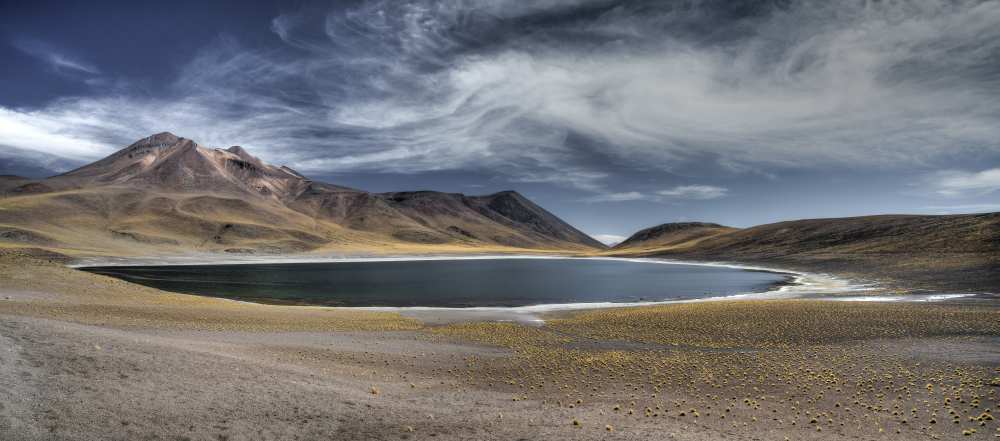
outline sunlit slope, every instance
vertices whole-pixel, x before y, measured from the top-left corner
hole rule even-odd
[[[236,146],[226,149],[210,149],[166,132],[147,137],[104,159],[59,176],[38,181],[4,176],[0,184],[0,246],[31,246],[80,253],[139,254],[157,252],[223,251],[233,253],[276,253],[312,251],[381,251],[544,250],[585,251],[603,248],[601,244],[515,192],[503,192],[481,197],[436,192],[374,193],[313,181],[289,168],[269,165]]]

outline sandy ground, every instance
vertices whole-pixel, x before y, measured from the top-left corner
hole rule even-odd
[[[1000,311],[993,305],[915,305],[803,301],[724,302],[562,313],[548,317],[544,327],[508,323],[428,324],[393,313],[249,304],[166,293],[17,256],[1,256],[0,261],[0,440],[189,439],[193,440],[294,439],[634,439],[995,439],[1000,361]]]
[[[204,332],[160,335],[45,320],[3,316],[0,328],[7,351],[0,366],[3,384],[15,384],[3,401],[8,404],[0,430],[9,439],[403,439],[415,433],[465,436],[485,432],[469,418],[491,406],[484,398],[479,406],[453,405],[462,398],[453,385],[437,381],[433,375],[408,374],[374,363],[382,357],[400,358],[411,350],[431,354],[442,367],[468,354],[494,355],[494,351],[473,349],[444,344],[419,343],[393,336],[335,334],[235,333]],[[379,395],[371,394],[372,385],[379,388]]]

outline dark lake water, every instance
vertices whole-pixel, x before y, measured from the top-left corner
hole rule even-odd
[[[348,306],[425,306],[448,307],[499,306],[604,302],[631,302],[688,299],[764,291],[786,280],[785,274],[696,265],[670,265],[617,260],[575,259],[508,259],[446,260],[210,265],[88,267],[82,269],[169,291],[256,301]]]

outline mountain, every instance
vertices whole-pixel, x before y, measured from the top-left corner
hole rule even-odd
[[[32,179],[26,177],[14,175],[0,175],[0,194],[5,194],[7,190],[21,186],[32,181]]]
[[[125,148],[103,159],[49,179],[45,182],[55,188],[88,188],[110,186],[125,186],[159,191],[192,192],[210,190],[217,193],[230,194],[246,194],[277,201],[283,200],[300,192],[311,181],[287,167],[276,167],[264,163],[237,145],[224,150],[201,147],[192,140],[181,138],[169,133],[160,133],[140,140]]]
[[[663,224],[638,231],[628,238],[612,248],[616,250],[626,250],[637,251],[692,246],[699,240],[734,231],[737,229],[713,223],[695,222],[683,222],[681,223],[671,223]]]
[[[81,162],[61,158],[57,156],[35,151],[17,148],[4,144],[0,150],[0,175],[8,175],[11,171],[15,171],[20,175],[29,178],[40,178],[48,176],[79,166]]]
[[[659,237],[686,231],[700,234],[682,235],[684,242],[669,241],[658,247],[620,245],[609,251],[615,255],[639,255],[668,257],[680,259],[743,262],[819,272],[830,272],[861,278],[888,282],[892,285],[938,289],[958,289],[979,291],[1000,292],[1000,213],[958,215],[885,215],[843,218],[797,220],[724,231],[710,227],[692,227],[688,224],[666,224],[642,231],[675,231]]]
[[[236,253],[318,251],[422,251],[504,249],[587,251],[606,247],[514,191],[479,196],[428,191],[376,193],[314,181],[287,167],[267,164],[238,146],[222,149],[209,148],[166,132],[144,138],[99,161],[47,179],[35,180],[11,176],[0,177],[0,243],[56,248],[77,253],[126,253],[224,251]]]

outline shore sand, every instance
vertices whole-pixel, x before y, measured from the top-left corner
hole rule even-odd
[[[923,304],[804,300],[724,301],[549,313],[543,326],[490,322],[435,324],[380,311],[264,305],[168,293],[10,253],[0,256],[0,440],[205,439],[379,439],[679,439],[996,439],[1000,366],[1000,310],[991,301]]]

